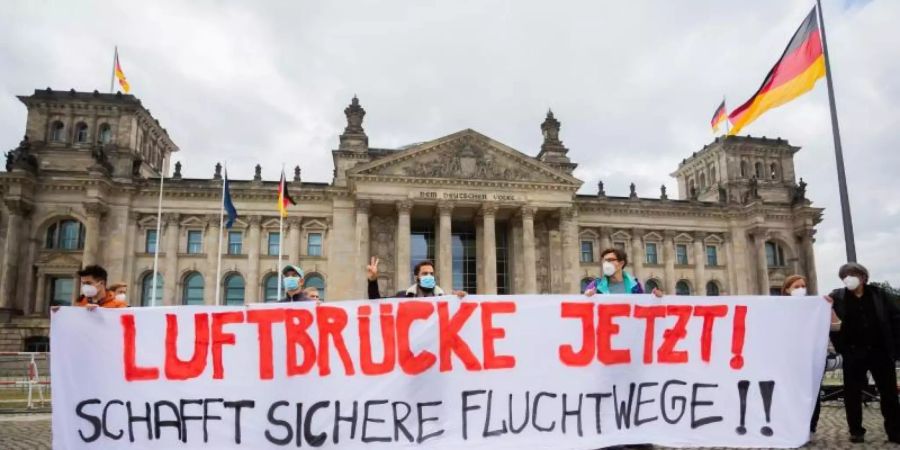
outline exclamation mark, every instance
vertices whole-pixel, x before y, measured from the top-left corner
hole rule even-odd
[[[775,383],[774,381],[760,381],[759,386],[762,398],[765,415],[765,419],[767,424],[771,423],[771,407]],[[761,428],[761,433],[765,436],[773,436],[773,430],[767,425]]]
[[[745,322],[747,310],[747,306],[736,306],[733,323],[732,346],[731,350],[733,355],[730,361],[730,365],[733,369],[737,370],[742,368],[744,364],[744,359],[742,355],[745,337]]]
[[[750,384],[749,380],[742,380],[738,382],[739,399],[740,409],[740,425],[736,428],[736,432],[740,435],[746,434],[745,420],[746,416],[747,400],[747,396]]]

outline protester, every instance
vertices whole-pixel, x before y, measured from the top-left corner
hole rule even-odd
[[[282,283],[285,290],[285,296],[278,302],[290,302],[315,301],[307,296],[306,292],[303,289],[304,277],[304,273],[302,269],[295,265],[287,264],[282,268]]]
[[[623,251],[615,248],[611,248],[601,252],[602,270],[603,273],[588,284],[585,289],[584,295],[590,297],[597,293],[606,294],[640,294],[644,293],[643,289],[639,281],[629,273],[623,270],[627,265],[627,254]],[[663,293],[655,287],[651,293],[657,297],[662,297]]]
[[[845,287],[831,292],[829,297],[833,304],[833,310],[842,323],[841,328],[836,334],[836,348],[843,356],[844,403],[851,443],[864,443],[866,430],[862,425],[862,391],[868,384],[867,372],[871,374],[879,394],[881,411],[888,440],[893,443],[900,443],[900,408],[895,370],[895,361],[900,355],[900,299],[878,286],[869,283],[869,271],[859,263],[848,263],[839,268],[839,276]]]
[[[805,277],[795,274],[787,277],[782,285],[781,294],[785,296],[795,296],[802,297],[808,295],[807,289],[807,285]],[[821,406],[821,398],[817,395],[815,406],[811,420],[810,427],[810,433],[816,432]],[[832,333],[837,332],[840,328],[841,323],[832,309],[831,327],[830,330]],[[833,353],[830,348],[828,353]]]
[[[308,287],[304,289],[304,292],[307,298],[314,301],[322,303],[319,292],[318,288],[314,287]]]
[[[116,299],[127,303],[127,284],[123,282],[118,282],[109,286],[109,290],[113,291]]]
[[[441,287],[436,284],[434,265],[428,260],[419,262],[414,268],[413,273],[417,282],[405,290],[398,291],[393,297],[395,298],[410,297],[427,297],[449,295]],[[371,256],[370,263],[367,267],[368,289],[368,299],[374,299],[384,298],[381,295],[377,280],[379,259]],[[468,294],[464,291],[453,291],[452,295],[462,298]]]
[[[96,265],[88,265],[77,273],[80,278],[81,286],[80,291],[81,295],[74,305],[87,308],[92,310],[98,307],[107,308],[121,308],[128,307],[128,303],[122,300],[117,299],[115,292],[107,288],[107,272],[103,267]]]

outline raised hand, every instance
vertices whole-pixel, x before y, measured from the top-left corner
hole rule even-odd
[[[586,291],[585,290],[584,295],[587,297],[591,297],[596,294],[596,290],[594,289],[590,289]]]
[[[378,273],[378,267],[379,259],[374,256],[370,258],[370,263],[367,267],[367,276],[369,280],[376,280]]]
[[[657,288],[652,289],[652,293],[655,297],[660,298],[664,297],[662,291]]]

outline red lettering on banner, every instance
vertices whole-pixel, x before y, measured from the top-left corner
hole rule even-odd
[[[130,381],[154,380],[159,378],[159,372],[158,368],[139,367],[136,362],[136,352],[135,343],[136,337],[135,320],[133,314],[124,314],[120,317],[120,321],[123,328],[123,356],[125,380]]]
[[[328,343],[329,336],[344,366],[346,376],[355,374],[354,367],[342,335],[348,321],[348,317],[346,312],[343,308],[326,306],[316,307],[316,321],[318,329],[319,345],[318,363],[320,375],[325,376],[331,374],[329,358],[330,354]]]
[[[485,370],[514,368],[516,363],[515,357],[511,355],[497,355],[494,345],[495,340],[505,338],[505,329],[493,326],[492,318],[494,314],[512,314],[516,312],[516,304],[513,302],[485,302],[481,304],[481,317],[482,339],[484,366]]]
[[[227,312],[222,312],[212,313],[212,339],[213,379],[222,379],[224,376],[224,367],[222,357],[222,345],[235,345],[236,342],[234,333],[228,333],[223,331],[223,326],[229,324],[238,323],[242,323],[244,319],[244,314],[240,311],[231,311]]]
[[[457,311],[450,318],[447,302],[438,302],[440,365],[440,372],[446,372],[452,370],[451,356],[455,353],[463,363],[467,371],[481,371],[481,365],[469,346],[458,334],[472,314],[478,308],[478,303],[461,302]]]
[[[653,357],[655,330],[655,323],[656,319],[665,317],[667,313],[666,306],[662,305],[645,306],[635,305],[634,316],[638,318],[642,318],[646,320],[645,329],[644,343],[643,360],[644,364],[653,364]]]
[[[399,363],[403,372],[412,375],[421,373],[434,365],[437,359],[435,355],[425,349],[418,354],[413,354],[409,341],[409,335],[412,322],[416,320],[426,320],[434,313],[434,306],[431,302],[413,301],[399,303],[397,313],[397,342]]]
[[[396,362],[396,347],[395,324],[393,312],[393,305],[389,303],[379,304],[379,311],[383,353],[383,360],[379,363],[373,362],[372,351],[372,340],[370,334],[371,327],[370,323],[371,307],[367,305],[358,307],[360,350],[360,368],[362,373],[368,375],[378,375],[393,372]]]
[[[562,363],[569,366],[580,367],[589,365],[594,358],[596,349],[594,323],[594,303],[564,303],[561,304],[561,318],[581,319],[582,343],[581,351],[576,352],[571,344],[567,344],[559,346],[559,358]]]
[[[744,362],[743,351],[746,327],[745,322],[748,306],[736,306],[733,324],[732,347],[733,356],[730,362],[731,367],[736,370],[743,368]]]
[[[308,374],[316,362],[316,348],[314,343],[308,332],[309,328],[314,322],[313,315],[309,310],[303,309],[285,309],[285,328],[287,360],[286,364],[287,376],[295,376]],[[302,352],[302,362],[298,364],[297,351],[298,344]]]
[[[265,380],[273,379],[274,374],[273,363],[273,353],[272,324],[285,321],[285,309],[256,309],[247,311],[247,322],[257,324],[257,328],[259,348],[259,373],[260,379]]]
[[[714,321],[718,318],[725,317],[729,311],[727,305],[715,305],[713,306],[694,306],[694,316],[703,318],[701,337],[701,361],[709,363],[711,356],[712,341],[713,335]]]
[[[166,314],[166,327],[165,372],[166,378],[170,380],[183,380],[195,378],[202,374],[206,367],[210,337],[209,333],[209,314],[194,314],[194,349],[192,357],[186,361],[180,359],[177,354],[178,326],[177,314]]]
[[[597,355],[598,361],[605,365],[609,365],[630,363],[631,359],[630,350],[624,349],[613,349],[611,342],[612,336],[619,333],[621,327],[613,322],[613,318],[621,316],[629,316],[631,313],[631,304],[599,304],[598,309],[597,346]]]
[[[688,360],[688,352],[681,350],[675,350],[676,344],[687,336],[687,325],[691,317],[692,307],[689,305],[667,305],[667,315],[673,315],[677,316],[677,321],[673,326],[663,332],[663,342],[658,351],[656,360],[660,363],[686,363]]]

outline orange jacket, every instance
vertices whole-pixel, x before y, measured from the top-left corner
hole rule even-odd
[[[127,302],[122,301],[115,298],[115,294],[113,291],[107,290],[105,299],[99,302],[98,306],[104,308],[124,308],[129,306]],[[74,303],[74,306],[82,307],[87,306],[90,302],[86,297],[82,296]]]

